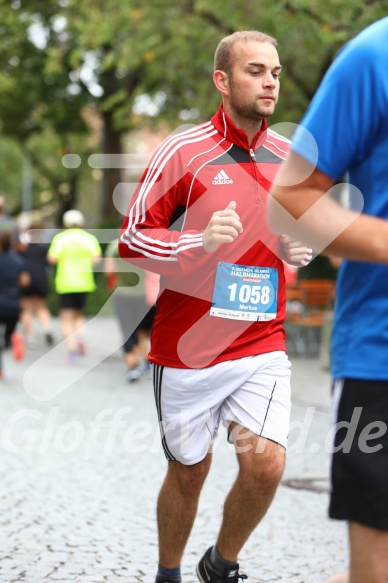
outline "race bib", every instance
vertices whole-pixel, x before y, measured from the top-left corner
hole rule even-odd
[[[210,315],[223,318],[250,321],[268,321],[276,318],[278,289],[278,272],[276,268],[246,266],[219,262],[217,267]]]

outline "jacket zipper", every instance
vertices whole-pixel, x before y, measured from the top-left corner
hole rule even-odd
[[[251,164],[253,164],[253,177],[255,181],[255,200],[256,204],[260,205],[262,204],[260,198],[259,191],[258,174],[256,162],[256,158],[255,153],[252,147],[250,147],[250,152]]]

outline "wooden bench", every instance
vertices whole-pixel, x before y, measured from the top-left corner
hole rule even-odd
[[[314,356],[318,354],[321,337],[321,330],[328,315],[332,313],[334,307],[335,291],[335,281],[326,279],[312,279],[310,280],[302,280],[297,282],[286,290],[287,304],[287,315],[285,325],[287,335],[287,339],[295,350],[297,355]]]

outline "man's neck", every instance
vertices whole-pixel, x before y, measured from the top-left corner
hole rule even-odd
[[[258,132],[262,129],[263,121],[264,118],[257,118],[257,120],[248,120],[239,116],[234,112],[224,108],[225,112],[232,121],[237,128],[244,131],[248,137],[249,146],[252,146],[253,141]]]

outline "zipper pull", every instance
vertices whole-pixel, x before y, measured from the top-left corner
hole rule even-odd
[[[250,148],[250,155],[252,159],[256,161],[255,153],[254,152],[252,148]]]

